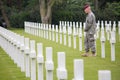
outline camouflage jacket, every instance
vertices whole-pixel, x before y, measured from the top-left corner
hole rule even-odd
[[[91,12],[87,15],[86,20],[85,32],[88,34],[95,34],[96,30],[96,23],[95,14],[94,16],[93,12]]]

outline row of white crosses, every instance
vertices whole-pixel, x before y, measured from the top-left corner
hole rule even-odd
[[[105,25],[103,21],[102,20],[100,25],[100,21],[98,21],[96,30],[97,32],[96,32],[96,38],[99,38],[100,26],[101,26],[102,29],[105,26],[105,30],[104,31],[106,31],[106,34],[107,34],[106,37],[105,36],[106,40],[110,40],[110,33],[111,33],[111,31],[116,31],[116,26],[118,25],[116,23],[114,20],[113,25],[112,24],[110,20],[109,23],[107,21],[105,21]],[[112,27],[113,26],[113,27]]]
[[[35,46],[35,41],[33,40],[29,40],[29,38],[24,38],[24,36],[21,36],[21,40],[20,38],[20,34],[18,37],[18,34],[15,33],[5,29],[1,27],[0,28],[0,45],[6,52],[11,58],[21,69],[21,71],[26,73],[26,77],[30,77],[31,79],[32,80],[44,80],[43,76],[44,72],[43,66],[44,62],[43,49],[43,44],[41,43],[37,43],[37,51],[36,53]],[[58,66],[56,70],[57,72],[57,76],[58,80],[66,80],[68,79],[67,76],[68,73],[66,68],[65,53],[63,52],[58,52]],[[53,76],[54,64],[53,60],[52,55],[53,52],[52,47],[46,47],[46,59],[45,63],[46,75],[46,80],[53,80]],[[84,63],[82,59],[75,59],[74,62],[74,76],[73,80],[84,80]],[[105,70],[102,70],[98,71],[98,80],[111,80],[111,71]],[[36,74],[38,71],[38,79],[36,78],[37,74]],[[19,41],[19,38],[21,41],[22,42],[17,42]],[[36,62],[37,64],[38,67],[36,67]],[[23,57],[25,58],[22,58]]]
[[[37,77],[36,73],[38,72],[38,80],[44,80],[43,75],[43,65],[44,61],[43,52],[43,48],[42,43],[37,43],[37,51],[36,53],[35,45],[35,41],[33,40],[29,40],[29,38],[24,38],[24,37],[19,35],[15,33],[5,29],[1,27],[0,28],[0,45],[6,52],[11,58],[14,62],[15,63],[21,68],[21,71],[26,73],[26,77],[30,77],[31,79],[32,80],[37,80],[36,75]],[[52,55],[52,47],[46,47],[46,59],[45,63],[46,73],[46,80],[53,80],[53,76],[54,64],[52,58],[53,60]],[[58,64],[57,73],[58,71],[57,75],[59,80],[65,80],[67,79],[67,72],[65,64],[66,64],[65,61],[65,53],[63,52],[59,52],[58,55]],[[36,59],[37,61],[37,66],[39,67],[36,67]],[[17,42],[20,41],[22,42]],[[66,75],[64,75],[65,73]],[[39,69],[36,69],[37,68]]]
[[[67,42],[69,42],[68,43],[68,47],[72,47],[71,43],[72,40],[73,41],[73,47],[75,50],[76,48],[76,38],[79,37],[79,51],[82,51],[82,35],[83,37],[82,32],[82,22],[79,23],[79,25],[77,21],[76,23],[74,22],[60,21],[59,28],[58,30],[58,25],[54,26],[54,25],[47,24],[43,24],[30,22],[25,22],[25,30],[26,32],[31,34],[40,36],[50,40],[55,41],[55,36],[56,38],[56,39],[57,44],[59,40],[60,44],[62,44],[63,43],[65,45],[67,45]],[[105,41],[108,40],[110,40],[111,48],[111,61],[115,61],[115,51],[116,35],[116,24],[114,20],[113,24],[113,28],[112,29],[112,24],[110,20],[108,25],[107,21],[105,21],[105,26],[102,20],[100,24],[100,21],[98,21],[96,31],[97,31],[95,37],[97,39],[99,38],[99,34],[101,30],[101,37],[100,35],[101,43],[101,57],[104,58],[105,58]],[[106,29],[107,38],[106,40],[105,34],[105,31]],[[83,23],[83,30],[85,27],[85,23]],[[67,40],[66,41],[67,34],[68,36],[68,41]],[[64,38],[64,43],[63,42],[62,42],[62,38]],[[73,40],[72,39],[71,41],[72,34],[73,36]],[[118,26],[120,26],[120,23],[119,21]],[[119,35],[120,33],[120,27],[119,28]],[[85,37],[85,33],[84,31],[84,35]],[[54,33],[56,33],[56,37],[55,35]],[[101,25],[101,29],[100,27]]]
[[[104,24],[102,20],[101,23],[101,30],[100,29],[100,22],[99,20],[97,24],[97,27],[96,32],[97,30],[96,34],[95,38],[99,38],[99,31],[101,31],[101,55],[102,58],[105,58],[105,39],[106,41],[104,26],[105,26],[106,32],[107,36],[107,40],[110,40],[111,48],[111,61],[115,61],[115,50],[116,36],[116,25],[117,27],[115,20],[113,23],[113,28],[110,20],[108,25],[107,21],[105,21],[105,25]],[[75,24],[73,21],[73,36],[74,48],[76,48],[76,36],[78,31],[75,29]],[[79,50],[82,51],[81,44],[82,46],[82,41],[81,40],[82,36],[82,32],[81,28],[82,30],[81,26],[82,26],[80,22],[79,35]],[[119,30],[120,28],[119,25],[120,27],[120,22],[118,22],[118,24]],[[64,23],[62,24],[66,26],[66,22],[62,22]],[[76,27],[78,27],[78,22],[76,22]],[[85,23],[83,23],[83,28],[85,28]],[[118,31],[120,34],[120,30]],[[85,37],[85,33],[84,31],[84,35]],[[69,32],[69,29],[68,30]]]
[[[62,28],[63,27],[63,33],[64,33],[64,42],[65,42],[64,45],[67,45],[65,44],[66,43],[66,36],[68,34],[68,47],[71,47],[71,36],[73,35],[73,47],[75,49],[77,48],[77,45],[76,45],[76,38],[79,37],[79,50],[82,51],[82,22],[80,22],[80,24],[78,22],[75,23],[75,22],[67,22],[65,21],[65,22],[64,21],[60,21],[60,28]],[[61,27],[61,26],[63,26]],[[79,27],[80,26],[80,27]],[[67,28],[67,29],[66,29]],[[61,29],[62,30],[62,29]]]
[[[107,35],[107,40],[111,40],[110,41],[111,47],[111,61],[115,61],[115,50],[116,36],[116,26],[115,22],[114,22],[112,30],[111,31],[111,27],[110,29],[111,21],[110,24],[107,24],[107,22],[105,22],[106,29]],[[104,58],[105,58],[105,43],[106,39],[105,37],[105,33],[104,30],[105,32],[104,27],[103,21],[101,21],[101,57]],[[99,24],[98,23],[98,25],[99,25]],[[109,39],[109,38],[110,38],[111,39]]]
[[[73,22],[68,22],[60,21],[59,29],[58,30],[58,25],[44,24],[37,23],[31,22],[25,22],[25,32],[38,36],[40,36],[40,37],[54,41],[58,42],[57,43],[59,42],[61,44],[67,45],[67,41],[68,43],[68,47],[72,47],[72,43],[71,40],[72,42],[71,38],[73,34],[73,48],[76,49],[77,47],[76,40],[77,34],[79,38],[80,43],[79,41],[80,46],[79,44],[79,50],[82,51],[82,24],[80,21],[80,29],[79,26],[78,22],[74,23],[76,22],[71,23]],[[67,39],[67,34],[68,36],[68,42]],[[73,26],[73,30],[72,32],[72,28]],[[61,39],[64,38],[64,40]]]
[[[21,71],[26,73],[26,77],[30,77],[32,79],[30,80],[35,80],[37,79],[36,76],[36,71],[38,72],[38,80],[44,80],[43,73],[44,75],[43,68],[44,59],[43,52],[43,44],[41,43],[37,43],[37,52],[36,54],[35,47],[35,41],[33,40],[29,40],[29,38],[25,38],[25,42],[23,36],[22,37],[22,41],[20,42],[16,42],[19,40],[20,34],[18,37],[18,34],[12,32],[1,27],[0,28],[0,46],[2,46],[2,47],[7,53],[11,58],[22,70]],[[46,59],[45,63],[46,73],[46,80],[53,80],[53,75],[54,65],[52,55],[53,52],[52,47],[46,47]],[[65,53],[63,52],[58,52],[58,67],[56,71],[57,71],[57,74],[58,80],[67,80],[67,74],[65,58]],[[37,66],[38,66],[36,70],[36,61],[37,59]],[[81,73],[83,76],[83,71]],[[24,53],[19,53],[21,52],[19,51],[23,52]],[[19,43],[18,45],[15,43]],[[25,44],[23,43],[24,41],[25,43]],[[22,69],[23,67],[25,69]],[[19,44],[19,49],[18,47]],[[24,66],[22,65],[25,64]],[[78,65],[77,63],[76,66]],[[21,43],[21,47],[20,45]],[[20,48],[20,51],[19,50]],[[83,66],[83,63],[82,64]]]
[[[9,57],[10,56],[13,61],[14,59],[14,63],[16,63],[18,67],[20,67],[22,72],[26,71],[25,70],[25,67],[23,66],[25,66],[23,62],[24,62],[24,36],[17,35],[16,33],[10,32],[10,31],[0,27],[0,34],[2,39],[1,42],[2,47],[4,50],[4,52],[5,50],[8,55],[9,53]]]
[[[25,22],[25,32],[30,33],[34,35],[40,36],[45,38],[48,39],[48,35],[50,40],[51,40],[51,37],[53,41],[55,41],[54,36],[55,38],[54,33],[54,32],[58,33],[59,32],[60,34],[64,33],[62,34],[67,35],[68,32],[68,35],[72,35],[72,33],[74,37],[75,36],[79,34],[80,33],[79,29],[82,28],[82,24],[80,21],[79,25],[77,21],[76,23],[74,22],[60,21],[59,28],[60,28],[58,31],[58,25],[55,26],[55,25],[48,24],[44,24],[31,22]],[[104,25],[103,21],[102,20],[100,25],[100,21],[98,21],[96,30],[97,30],[96,34],[96,38],[99,38],[100,26],[102,27],[102,26],[104,27],[105,25],[105,29],[107,34],[107,40],[111,39],[110,38],[110,35],[111,31],[115,31],[116,33],[116,27],[117,25],[115,21],[113,22],[113,26],[110,20],[108,24],[106,20]],[[66,45],[66,41],[64,38],[64,45]],[[85,23],[83,23],[83,28],[85,28]],[[60,44],[62,44],[62,40],[60,39]],[[118,24],[118,28],[120,24],[120,23],[119,21]],[[56,42],[58,42],[57,38],[56,37]],[[73,26],[73,30],[72,32],[72,28]],[[84,31],[84,35],[85,37],[85,33]],[[61,38],[63,37],[59,37]],[[119,32],[120,34],[120,31]]]

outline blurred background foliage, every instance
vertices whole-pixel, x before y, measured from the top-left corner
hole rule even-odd
[[[85,17],[86,15],[83,10],[83,7],[86,2],[89,2],[92,8],[92,9],[96,16],[96,20],[100,20],[115,21],[119,21],[120,19],[120,1],[118,0],[62,0],[64,1],[55,2],[52,9],[52,24],[59,24],[59,21],[79,21],[83,22],[85,21]],[[4,0],[3,3],[5,11],[12,27],[24,27],[24,21],[30,21],[37,22],[41,22],[40,11],[40,9],[39,0]],[[0,22],[4,21],[3,20],[2,14],[0,12]]]

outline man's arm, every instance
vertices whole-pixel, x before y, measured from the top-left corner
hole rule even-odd
[[[93,23],[94,20],[92,19],[94,19],[92,15],[88,17],[86,21],[86,23],[85,32],[86,32],[92,27]]]

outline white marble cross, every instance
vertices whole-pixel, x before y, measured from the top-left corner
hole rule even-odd
[[[53,75],[54,65],[52,56],[53,52],[52,47],[46,47],[46,60],[45,64],[46,72],[46,80],[53,80]]]
[[[56,41],[58,44],[58,25],[56,25]]]
[[[36,80],[36,57],[35,44],[35,40],[31,40],[30,43],[30,52],[31,64],[31,80]]]
[[[25,38],[25,65],[26,69],[25,67],[26,73],[26,77],[30,77],[30,50],[29,46],[30,42],[29,44],[29,38]]]
[[[84,64],[82,59],[75,59],[74,62],[74,79],[72,80],[84,80]]]
[[[65,59],[66,61],[65,57],[65,53],[63,52],[58,52],[58,62],[57,75],[58,80],[67,80],[67,73],[66,66],[66,62]]]
[[[71,39],[72,29],[72,25],[71,25],[69,26],[68,27],[68,47],[71,47]],[[69,23],[72,24],[72,22]]]
[[[79,35],[79,50],[82,51],[82,22],[80,22]]]
[[[73,22],[73,48],[76,49],[76,31],[75,22]]]
[[[113,30],[111,33],[111,37],[110,41],[111,45],[111,61],[115,61],[115,42],[116,44],[115,36],[115,32]]]
[[[99,70],[98,73],[98,80],[111,80],[111,71],[107,70]]]
[[[101,28],[101,57],[104,58],[105,58],[105,41],[104,28],[103,23],[102,21]]]
[[[37,43],[37,59],[38,67],[37,66],[38,73],[38,80],[43,80],[43,73],[44,75],[43,70],[43,65],[44,61],[43,52],[43,44],[41,43]]]

